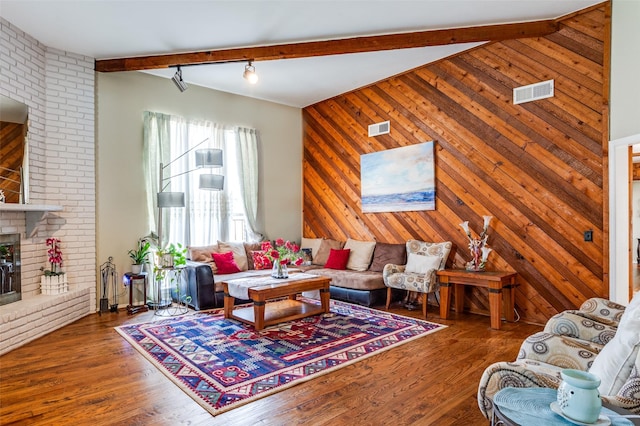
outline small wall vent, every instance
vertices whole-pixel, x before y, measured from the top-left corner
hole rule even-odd
[[[390,130],[390,121],[386,121],[384,122],[373,124],[368,126],[368,135],[369,137],[376,136],[384,134],[388,134]]]
[[[554,79],[542,82],[533,84],[516,88],[513,89],[513,103],[516,104],[552,97],[554,96]]]

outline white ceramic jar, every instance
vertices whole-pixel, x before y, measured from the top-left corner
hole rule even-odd
[[[563,414],[568,417],[579,422],[586,423],[595,423],[599,417],[602,405],[600,395],[598,390],[601,380],[594,375],[585,371],[570,369],[566,369],[561,372],[562,381],[558,389],[557,396],[557,402]]]

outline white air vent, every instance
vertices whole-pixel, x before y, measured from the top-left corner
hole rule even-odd
[[[386,121],[384,122],[373,124],[368,126],[368,135],[369,137],[376,136],[384,134],[388,134],[390,130],[390,121]]]
[[[547,98],[554,96],[554,79],[542,82],[533,84],[516,88],[513,89],[513,103],[518,104],[531,101]]]

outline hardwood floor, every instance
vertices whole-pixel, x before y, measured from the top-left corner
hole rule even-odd
[[[437,308],[429,306],[429,320],[448,325],[446,329],[408,343],[310,381],[213,417],[171,382],[115,332],[113,327],[121,324],[154,320],[153,311],[128,317],[125,312],[91,315],[0,357],[0,424],[5,425],[83,425],[292,425],[487,425],[476,404],[477,386],[482,372],[491,362],[515,359],[522,340],[542,327],[520,323],[503,323],[502,330],[491,330],[487,316],[452,313],[450,320],[440,320]],[[411,316],[420,316],[420,310],[410,311],[394,304],[390,311]]]

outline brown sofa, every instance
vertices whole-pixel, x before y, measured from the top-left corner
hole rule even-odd
[[[307,273],[326,276],[332,279],[330,290],[331,298],[368,306],[383,304],[386,296],[386,287],[383,281],[382,271],[386,263],[406,263],[406,251],[405,244],[390,244],[360,241],[349,239],[345,242],[328,239],[314,239],[302,238],[301,249],[310,249],[312,253],[311,263],[291,270],[301,270]],[[253,265],[251,251],[260,250],[260,243],[221,243],[206,247],[189,247],[186,278],[182,292],[191,297],[190,306],[197,310],[209,309],[222,306],[223,300],[222,281],[250,276],[269,275],[271,270],[256,270]],[[214,251],[220,252],[234,250],[234,257],[242,271],[237,273],[223,275],[217,274],[210,253]],[[346,270],[331,269],[324,267],[330,253],[331,248],[338,249],[350,248],[351,252]]]

